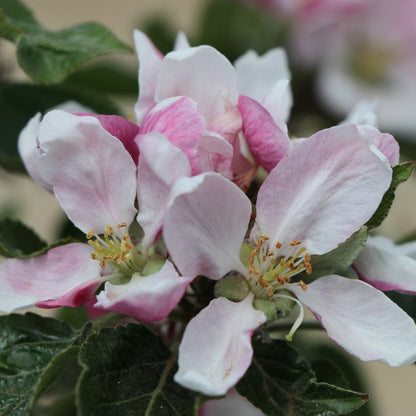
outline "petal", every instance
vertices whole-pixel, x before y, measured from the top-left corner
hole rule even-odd
[[[142,243],[143,252],[147,252],[148,248],[153,244],[162,227],[167,208],[168,203],[170,199],[171,189],[178,179],[182,177],[190,176],[191,170],[188,159],[184,153],[170,142],[165,136],[157,133],[149,133],[137,139],[140,151],[138,170],[137,193],[139,208],[137,219],[145,234]]]
[[[410,317],[384,294],[371,286],[358,280],[353,280],[333,275],[320,278],[307,286],[307,291],[297,287],[291,289],[302,303],[306,305],[322,323],[328,333],[329,337],[350,353],[365,361],[379,360],[393,366],[398,366],[413,363],[416,359],[416,325]]]
[[[78,228],[87,233],[92,229],[97,233],[105,233],[105,224],[115,226],[123,222],[130,224],[136,213],[134,206],[136,195],[136,167],[131,157],[120,141],[106,131],[96,118],[88,116],[77,116],[56,110],[47,114],[42,122],[39,135],[40,146],[45,150],[42,162],[46,171],[45,175],[53,185],[55,194],[65,212]]]
[[[51,183],[43,178],[42,171],[42,165],[39,164],[40,156],[43,151],[39,147],[38,138],[41,115],[42,114],[38,113],[33,117],[31,118],[19,135],[18,142],[18,150],[27,171],[34,180],[40,185],[50,192],[52,192],[53,188]]]
[[[252,303],[254,295],[250,294],[243,301],[236,303],[224,298],[215,299],[195,317],[188,323],[179,349],[178,370],[174,377],[175,381],[187,388],[212,396],[218,396],[223,395],[240,380],[251,363],[253,352],[251,344],[251,336],[258,327],[266,321],[264,313],[253,308]]]
[[[240,251],[250,218],[251,210],[251,203],[242,191],[234,184],[218,174],[212,173],[207,173],[191,178],[182,178],[176,184],[172,194],[172,203],[165,218],[164,235],[166,246],[174,262],[183,275],[194,277],[201,274],[216,280],[233,270],[246,274],[246,270],[240,260]]]
[[[300,240],[311,254],[322,254],[335,248],[368,221],[379,205],[384,194],[391,182],[391,167],[380,159],[369,147],[365,139],[361,137],[356,127],[351,125],[336,127],[319,132],[308,139],[299,143],[293,149],[269,174],[259,191],[257,202],[257,222],[262,232],[270,236],[272,240],[287,244],[294,240]]]
[[[243,131],[246,138],[249,149],[256,161],[268,171],[272,170],[288,152],[290,144],[290,140],[286,133],[278,127],[267,110],[256,101],[248,97],[240,96],[238,107],[243,118]]]
[[[94,306],[101,309],[131,316],[143,322],[153,322],[162,320],[169,314],[178,303],[182,297],[193,278],[184,277],[179,275],[171,262],[166,261],[161,270],[153,274],[146,276],[141,276],[135,273],[128,284],[113,285],[108,282],[105,285],[105,289],[97,295],[97,302]]]
[[[260,57],[256,52],[251,50],[247,52],[235,61],[234,65],[236,72],[238,88],[240,93],[262,103],[272,116],[275,121],[287,121],[292,103],[292,95],[289,87],[290,73],[288,68],[287,57],[283,48],[273,48]]]
[[[156,100],[159,102],[167,98],[177,96],[187,96],[198,102],[198,110],[205,118],[206,124],[209,124],[225,111],[225,106],[228,101],[237,104],[238,95],[234,68],[226,57],[210,46],[207,45],[171,52],[166,56],[160,69],[156,91]]]
[[[0,268],[0,279],[2,288],[0,302],[0,310],[7,312],[20,308],[33,305],[39,302],[39,306],[43,306],[42,301],[64,297],[61,304],[59,300],[55,306],[79,306],[76,300],[83,301],[87,292],[93,292],[99,285],[100,267],[98,262],[91,259],[90,255],[93,250],[88,244],[75,243],[52,248],[44,255],[32,258],[22,259],[11,259],[4,261]],[[72,291],[70,300],[65,295]]]
[[[206,401],[201,407],[199,413],[200,416],[217,416],[221,415],[234,416],[265,416],[264,414],[244,397],[239,394],[235,389],[231,389],[224,398]]]
[[[197,154],[197,150],[203,133],[205,129],[203,117],[198,113],[196,102],[186,97],[175,97],[165,100],[153,108],[151,112],[147,114],[140,129],[140,134],[157,131],[165,135],[169,141],[182,150],[189,158],[194,174],[200,173],[200,169]]]
[[[175,41],[174,48],[175,52],[177,50],[187,49],[190,48],[190,45],[185,33],[181,31],[180,30],[177,34]]]
[[[379,132],[376,128],[369,126],[359,126],[359,130],[360,134],[370,142],[374,144],[379,151],[388,159],[389,163],[393,166],[397,165],[399,162],[400,152],[400,148],[398,143],[393,136],[387,133],[383,133]]]
[[[109,132],[113,136],[120,140],[137,165],[138,157],[138,149],[136,144],[134,140],[139,132],[139,128],[136,124],[129,121],[123,117],[115,115],[107,115],[87,113],[76,113],[76,115],[83,116],[87,115],[94,117],[99,121],[103,128]]]
[[[163,56],[144,33],[138,30],[134,30],[134,39],[139,61],[139,72],[138,76],[139,80],[139,97],[135,106],[135,110],[137,122],[140,125],[148,111],[156,104],[155,95],[158,75],[162,61]]]
[[[401,253],[400,249],[389,239],[382,237],[370,237],[354,262],[353,266],[361,279],[380,290],[385,291],[395,290],[403,293],[416,294],[416,260]]]

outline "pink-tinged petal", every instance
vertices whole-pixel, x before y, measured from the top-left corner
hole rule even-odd
[[[73,115],[56,110],[47,114],[41,124],[39,136],[40,145],[44,150],[42,164],[46,171],[45,175],[53,185],[55,194],[65,212],[74,224],[87,234],[91,229],[98,233],[105,233],[105,224],[114,226],[124,222],[130,224],[136,213],[134,206],[136,195],[136,165],[122,143],[104,129],[95,117]]]
[[[358,128],[361,135],[375,145],[378,150],[388,159],[389,163],[393,166],[397,165],[399,163],[400,153],[400,148],[398,143],[393,136],[387,133],[383,133],[379,132],[376,128],[369,126],[359,126]]]
[[[244,397],[239,394],[235,389],[231,389],[224,398],[211,400],[204,402],[199,411],[199,416],[247,416],[265,416],[264,414]]]
[[[229,179],[233,178],[232,170],[233,148],[231,144],[218,134],[210,131],[205,131],[201,138],[200,144],[198,148],[198,153],[201,171],[202,172],[217,172]]]
[[[168,250],[174,262],[183,275],[194,277],[201,274],[216,280],[233,270],[246,274],[246,269],[240,261],[240,250],[249,223],[251,211],[251,203],[244,193],[234,184],[220,175],[213,173],[207,173],[190,178],[183,178],[178,181],[172,191],[172,202],[166,215],[164,227],[164,239]]]
[[[117,138],[122,142],[126,149],[130,154],[137,165],[139,151],[136,144],[134,140],[139,132],[139,128],[136,124],[129,121],[123,117],[115,115],[106,115],[87,113],[76,113],[76,115],[83,116],[88,115],[96,118],[104,128],[106,130],[113,136]]]
[[[167,98],[177,96],[187,96],[198,102],[198,110],[204,116],[207,126],[225,111],[228,101],[236,105],[238,98],[235,70],[227,58],[212,47],[205,45],[168,53],[160,69],[156,91],[156,101],[159,102]]]
[[[187,287],[192,280],[191,278],[180,276],[171,262],[166,261],[162,269],[155,273],[147,276],[141,276],[135,273],[128,284],[113,285],[108,282],[105,285],[105,289],[97,295],[97,302],[94,306],[101,309],[131,316],[143,322],[155,322],[164,319],[173,309],[178,303],[185,292]]]
[[[256,161],[268,171],[272,170],[288,152],[290,144],[290,140],[286,133],[277,126],[270,114],[264,107],[252,98],[240,95],[238,107],[243,119],[243,131],[250,151]]]
[[[43,151],[39,148],[38,137],[41,115],[42,114],[38,113],[30,119],[19,135],[18,142],[18,150],[27,171],[36,182],[50,192],[52,192],[53,188],[50,182],[44,179],[42,172],[42,166],[39,162],[40,156]]]
[[[365,361],[379,360],[393,366],[398,366],[413,363],[416,359],[416,326],[414,321],[399,307],[380,291],[362,281],[349,279],[340,276],[333,275],[320,278],[307,286],[307,290],[303,291],[299,286],[291,289],[302,303],[306,305],[322,323],[328,333],[329,337],[350,353]]]
[[[191,175],[191,168],[187,156],[164,136],[158,133],[149,133],[143,136],[139,136],[137,140],[140,150],[138,170],[137,193],[139,212],[137,216],[137,220],[143,229],[145,235],[142,241],[142,251],[146,253],[148,249],[154,242],[161,230],[170,197],[172,187],[179,178],[186,177]]]
[[[400,249],[390,240],[384,237],[370,237],[354,262],[353,266],[361,279],[380,290],[385,291],[395,290],[403,293],[416,294],[416,260],[401,253]]]
[[[262,103],[279,125],[287,121],[292,103],[292,97],[289,85],[290,75],[288,67],[287,58],[284,49],[280,48],[275,48],[260,56],[255,52],[251,50],[246,53],[235,61],[234,66],[236,71],[238,87],[240,94],[250,97]]]
[[[193,174],[200,173],[199,161],[197,155],[197,149],[203,132],[205,128],[203,117],[198,112],[196,102],[186,97],[173,97],[163,101],[152,109],[146,116],[140,129],[140,134],[144,134],[155,131],[164,134],[172,143],[183,151],[189,158],[192,168]]]
[[[95,297],[95,293],[99,286],[100,286],[102,282],[99,278],[95,278],[87,281],[77,286],[73,289],[67,292],[63,295],[55,299],[50,299],[42,301],[36,302],[35,306],[42,308],[48,309],[53,308],[64,306],[71,307],[77,307],[86,303]]]
[[[174,378],[176,382],[189,389],[197,391],[210,396],[218,396],[223,395],[240,380],[251,363],[253,352],[251,344],[251,337],[255,330],[267,320],[263,312],[255,309],[252,305],[253,295],[249,294],[242,302],[233,302],[223,297],[215,299],[187,324],[179,350],[178,364],[179,368]]]
[[[349,125],[324,130],[301,142],[272,170],[260,189],[257,200],[257,221],[260,229],[274,241],[279,241],[286,244],[294,240],[300,240],[311,254],[322,254],[335,248],[369,220],[379,205],[384,194],[390,185],[392,172],[387,161],[383,162],[370,148],[366,140],[362,138],[355,126]]]
[[[162,61],[163,56],[146,35],[142,32],[138,30],[134,30],[134,39],[139,61],[139,72],[138,76],[139,82],[139,97],[135,107],[136,119],[139,126],[149,110],[156,104],[155,95],[158,75]]]
[[[185,33],[181,31],[180,30],[177,34],[175,41],[174,48],[175,51],[180,50],[191,48],[189,42]]]
[[[33,305],[37,303],[41,306],[42,301],[63,297],[63,302],[53,306],[59,306],[63,305],[76,306],[77,299],[81,301],[85,300],[87,292],[92,292],[99,286],[100,267],[98,262],[91,259],[90,255],[93,250],[88,244],[74,243],[53,248],[44,255],[26,259],[11,259],[4,261],[0,268],[0,280],[2,289],[0,299],[0,310],[7,312],[20,308]]]

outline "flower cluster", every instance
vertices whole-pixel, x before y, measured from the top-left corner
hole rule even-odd
[[[368,107],[359,107],[344,123],[315,133],[309,138],[290,138],[286,124],[291,108],[290,76],[283,50],[275,48],[261,57],[249,51],[232,65],[221,53],[209,46],[191,47],[183,34],[178,35],[174,50],[164,57],[141,31],[134,34],[140,63],[139,78],[140,95],[135,107],[136,123],[118,116],[96,115],[82,111],[71,113],[57,109],[31,119],[19,137],[19,150],[29,173],[39,184],[54,194],[71,222],[85,234],[85,241],[57,246],[44,255],[28,259],[9,259],[0,266],[1,293],[0,308],[7,312],[31,305],[46,308],[87,304],[101,312],[117,312],[151,324],[167,318],[184,297],[193,299],[193,317],[188,317],[179,350],[179,368],[174,380],[187,388],[215,397],[230,392],[232,400],[239,400],[232,389],[250,365],[252,358],[251,338],[257,329],[284,317],[296,317],[286,337],[289,341],[302,322],[305,304],[336,343],[362,360],[380,360],[394,366],[412,363],[416,358],[416,327],[414,321],[381,291],[393,290],[416,294],[416,264],[411,255],[412,247],[397,247],[387,240],[371,239],[353,263],[354,277],[334,274],[315,274],[314,267],[319,259],[345,243],[373,217],[392,181],[392,167],[398,164],[399,149],[395,138],[376,129],[373,115]],[[197,282],[215,280],[215,295],[198,304]]]

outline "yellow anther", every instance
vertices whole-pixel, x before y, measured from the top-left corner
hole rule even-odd
[[[103,261],[99,261],[101,262],[99,263],[101,268],[104,269],[106,264],[106,262],[102,260]]]
[[[95,234],[96,233],[92,230],[90,230],[86,235],[86,237],[89,241]]]
[[[260,235],[261,239],[262,239],[266,241],[270,239],[270,237],[265,234],[262,234]]]
[[[296,246],[302,243],[301,242],[300,240],[295,240],[291,242],[290,245],[292,246]]]
[[[105,228],[108,233],[110,236],[114,235],[114,230],[110,225],[106,224]]]
[[[276,248],[279,249],[282,247],[282,244],[279,242],[278,241],[275,245]]]
[[[128,225],[124,222],[123,222],[117,225],[118,230],[119,229],[127,226]]]
[[[304,292],[305,291],[307,290],[307,285],[301,280],[298,282]]]

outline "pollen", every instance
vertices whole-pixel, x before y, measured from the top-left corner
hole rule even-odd
[[[294,240],[288,243],[284,244],[280,242],[270,245],[270,239],[267,235],[261,234],[249,256],[249,263],[248,272],[252,279],[253,287],[258,296],[265,298],[271,298],[285,287],[293,285],[300,285],[304,291],[308,286],[302,281],[290,283],[293,277],[304,271],[309,275],[312,273],[311,257],[312,257],[300,240]],[[280,254],[285,244],[285,256]]]
[[[107,265],[119,270],[124,274],[128,276],[135,272],[140,265],[137,262],[137,257],[135,246],[131,243],[131,238],[127,233],[121,236],[116,234],[113,227],[107,224],[105,227],[106,232],[101,237],[92,231],[88,232],[86,236],[88,240],[87,243],[95,249],[91,254],[91,258],[99,261],[100,267],[104,270]],[[127,223],[121,223],[117,225],[117,230],[127,226]]]

